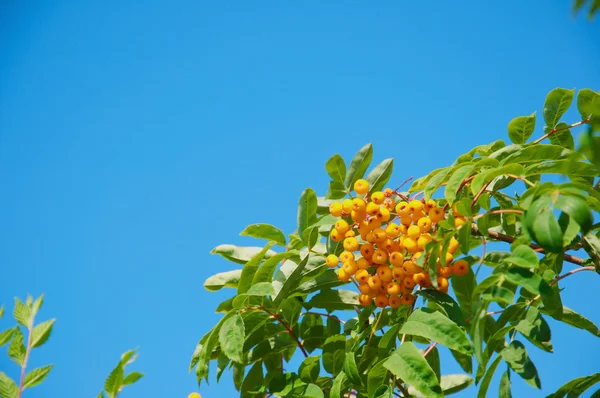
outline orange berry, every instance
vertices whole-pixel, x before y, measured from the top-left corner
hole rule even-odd
[[[395,242],[391,239],[390,238],[386,238],[385,240],[380,243],[378,243],[378,246],[389,253],[390,252],[392,252],[395,246]]]
[[[466,222],[465,218],[461,217],[455,217],[454,222],[456,228],[457,228],[462,225],[466,223]]]
[[[344,236],[347,238],[354,237],[355,237],[356,234],[355,233],[353,230],[349,230],[349,232],[348,230]]]
[[[370,230],[373,230],[382,226],[382,221],[375,217],[373,217],[368,220],[368,225]]]
[[[409,215],[410,211],[408,207],[408,203],[404,201],[403,201],[396,203],[395,210],[396,212],[400,217],[407,216]]]
[[[412,276],[407,276],[403,281],[403,285],[408,289],[413,289],[416,284]]]
[[[394,241],[394,245],[392,250],[390,251],[394,252],[394,251],[398,252],[402,252],[404,249],[403,245],[402,244],[401,239]]]
[[[375,303],[377,306],[378,307],[383,308],[387,306],[389,302],[389,301],[388,297],[384,294],[378,294],[375,299]]]
[[[414,303],[415,299],[413,295],[409,293],[405,294],[403,294],[402,299],[402,303],[406,305],[411,305]]]
[[[452,253],[453,254],[455,253],[459,246],[459,242],[453,237],[452,237],[449,244],[448,248],[448,252]]]
[[[355,262],[353,261],[349,261],[344,264],[342,268],[346,274],[351,276],[355,274],[357,272],[358,268]]]
[[[358,282],[362,284],[363,284],[367,283],[368,279],[369,279],[370,275],[367,270],[363,269],[358,269],[355,274],[355,277]]]
[[[343,211],[343,207],[341,203],[337,202],[333,202],[335,203],[331,203],[329,207],[329,211],[332,216],[337,217],[341,216]]]
[[[416,273],[418,273],[422,271],[422,267],[417,266],[414,262],[409,260],[404,262],[402,267],[405,274],[408,275],[412,275]]]
[[[418,220],[417,224],[420,229],[421,233],[425,233],[430,231],[432,224],[430,217],[423,217]]]
[[[432,209],[437,207],[437,205],[435,201],[431,199],[424,204],[423,209],[425,212],[429,212]]]
[[[352,210],[353,206],[352,206],[353,204],[351,199],[345,199],[342,203],[343,212],[347,214],[350,214]]]
[[[352,210],[350,214],[351,215],[351,219],[356,223],[363,221],[366,217],[366,212],[358,212],[354,210]]]
[[[395,202],[390,198],[386,198],[384,201],[384,205],[390,212],[394,211],[395,207]]]
[[[406,277],[406,273],[404,271],[402,267],[397,266],[392,269],[392,273],[393,277],[396,281],[401,281]]]
[[[337,256],[333,254],[331,254],[326,257],[326,262],[327,266],[331,268],[335,267],[339,264],[339,260]]]
[[[432,222],[433,223],[437,223],[441,221],[445,218],[443,209],[439,208],[432,208],[428,213],[429,217]]]
[[[358,223],[358,232],[362,235],[366,235],[370,230],[368,222],[364,220],[363,220],[359,222]]]
[[[464,216],[459,212],[456,202],[452,207],[452,210],[455,216],[456,217],[460,217]]]
[[[400,286],[398,283],[394,282],[389,282],[386,287],[387,287],[387,290],[388,294],[393,295],[397,295],[401,293]]]
[[[443,266],[437,268],[437,274],[441,277],[447,278],[451,277],[453,273],[453,269],[452,266]]]
[[[350,280],[351,275],[349,275],[345,272],[343,268],[339,268],[337,271],[338,278],[341,282],[342,281],[346,282]]]
[[[364,283],[360,284],[359,284],[358,288],[361,293],[367,295],[371,292],[371,289],[368,284]]]
[[[330,238],[335,242],[339,242],[343,240],[345,235],[339,232],[335,229],[332,229],[330,233]]]
[[[362,179],[358,179],[354,184],[354,189],[357,194],[362,195],[366,194],[368,192],[369,188],[369,184],[366,180]]]
[[[403,224],[402,222],[399,227],[401,235],[406,235],[408,230],[408,226]]]
[[[408,205],[408,208],[411,213],[418,213],[422,211],[423,209],[423,203],[419,200],[411,200]]]
[[[438,277],[437,282],[438,280],[438,289],[442,291],[444,291],[445,290],[447,292],[449,284],[448,281],[448,279],[444,277]]]
[[[386,198],[390,198],[392,197],[394,192],[393,190],[389,188],[385,188],[383,192],[383,193]]]
[[[342,219],[341,219],[337,221],[336,222],[334,226],[335,230],[339,232],[339,233],[343,235],[344,234],[350,229],[348,222]]]
[[[417,240],[421,234],[421,231],[419,227],[415,225],[413,225],[409,227],[407,233],[408,237],[412,239]]]
[[[343,251],[340,255],[340,261],[343,263],[350,261],[354,261],[355,259],[355,255],[351,252],[347,251]]]
[[[372,259],[373,263],[378,264],[385,264],[388,258],[388,254],[384,250],[378,249],[373,253]]]
[[[361,294],[358,299],[360,304],[361,305],[365,307],[370,305],[372,301],[372,299],[369,295],[365,294]]]
[[[405,240],[404,238],[403,244],[404,248],[410,253],[416,253],[418,250],[418,246],[417,241],[411,238],[406,238]]]
[[[453,274],[458,276],[462,276],[467,274],[469,270],[469,266],[467,262],[467,261],[461,259],[454,262],[452,266]]]
[[[432,238],[430,234],[424,234],[420,236],[417,241],[417,245],[419,250],[424,250],[426,244],[432,241]]]
[[[368,282],[367,282],[369,286],[372,290],[379,290],[382,285],[380,278],[376,275],[371,275],[373,276],[369,277]]]
[[[380,206],[378,204],[371,202],[369,202],[366,206],[366,213],[372,216],[376,215],[379,210]]]
[[[400,216],[400,220],[401,224],[405,226],[407,229],[413,222],[413,221],[410,215],[406,215],[408,216]]]
[[[425,213],[422,211],[418,211],[420,212],[413,213],[411,216],[411,220],[415,223],[416,223],[422,218],[426,217]]]
[[[360,246],[360,252],[362,256],[368,260],[371,260],[375,250],[373,244],[369,243],[366,243]]]
[[[385,222],[389,221],[389,220],[391,216],[390,210],[389,210],[385,207],[380,207],[380,208],[376,214],[375,215],[380,221]]]
[[[389,299],[389,306],[392,308],[398,308],[401,304],[401,298],[397,296],[390,296]]]
[[[372,202],[378,205],[379,205],[383,204],[385,197],[383,192],[373,192],[370,197]]]
[[[372,232],[375,238],[375,242],[380,243],[387,239],[387,234],[384,230],[380,228],[377,228],[372,231]]]
[[[393,278],[392,274],[392,270],[389,266],[385,265],[381,265],[376,269],[377,274],[382,282],[387,283],[391,282]]]
[[[422,272],[417,273],[413,274],[413,280],[415,284],[423,285],[423,282],[426,281],[426,274]]]
[[[359,246],[358,240],[354,237],[348,237],[350,238],[345,238],[344,241],[343,245],[345,250],[352,252],[358,250]]]
[[[368,260],[363,257],[361,257],[356,261],[358,269],[364,269],[364,270],[368,269],[371,265],[371,264]]]
[[[403,265],[404,261],[404,255],[400,252],[395,251],[390,254],[389,260],[390,259],[391,264],[396,267],[400,267]]]
[[[354,198],[352,201],[352,210],[353,210],[360,213],[365,213],[366,211],[366,207],[367,205],[364,199],[360,198]]]

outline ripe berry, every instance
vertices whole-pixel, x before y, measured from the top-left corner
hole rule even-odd
[[[362,195],[366,194],[368,192],[369,188],[369,184],[366,180],[362,179],[358,179],[354,184],[354,189],[357,194]]]
[[[453,255],[449,252],[447,252],[445,256],[445,259],[440,259],[440,261],[441,265],[445,266],[449,266],[452,263],[453,259]]]
[[[401,215],[400,217],[400,221],[402,225],[408,228],[413,222],[413,221],[410,215]]]
[[[389,299],[389,306],[392,308],[398,308],[401,304],[401,298],[397,296],[390,296]]]
[[[385,197],[383,192],[376,192],[371,194],[371,201],[376,204],[379,205],[383,204]]]
[[[389,260],[390,259],[391,264],[396,267],[400,267],[403,265],[404,261],[404,255],[400,252],[395,251],[390,254]]]
[[[331,239],[335,242],[339,242],[343,240],[345,235],[339,232],[335,229],[332,229],[330,233],[330,235]]]
[[[343,268],[339,268],[337,271],[338,279],[341,281],[345,282],[349,281],[351,276],[346,273]]]
[[[370,275],[367,270],[363,269],[358,269],[355,274],[355,277],[358,282],[362,284],[366,284],[370,276]]]
[[[355,233],[353,230],[349,230],[349,232],[348,230],[344,236],[347,238],[354,237],[355,237],[356,234]]]
[[[387,283],[391,282],[393,278],[392,273],[392,271],[390,267],[386,265],[381,265],[377,268],[376,272],[380,279],[383,283]]]
[[[343,212],[347,214],[350,214],[352,210],[353,204],[351,199],[345,199],[342,203]]]
[[[374,246],[370,243],[366,243],[362,245],[361,244],[360,251],[361,255],[368,260],[371,260],[374,252],[375,251]]]
[[[372,216],[376,215],[379,210],[380,206],[379,205],[372,202],[369,202],[366,206],[366,213]]]
[[[415,284],[423,285],[423,282],[426,281],[426,274],[422,272],[418,272],[420,273],[415,273],[413,276],[413,280]]]
[[[388,294],[393,295],[397,295],[401,293],[399,284],[395,282],[389,282],[386,287],[387,287],[387,290]]]
[[[422,267],[417,266],[413,261],[405,261],[402,266],[403,270],[406,275],[412,275],[414,274],[422,271]]]
[[[405,294],[403,294],[402,299],[402,303],[406,305],[411,305],[413,304],[415,299],[413,295],[409,293]]]
[[[467,261],[461,259],[454,262],[452,266],[453,274],[458,276],[462,276],[467,274],[469,270],[469,266],[467,262]]]
[[[405,240],[404,238],[403,244],[404,248],[410,253],[416,253],[418,250],[418,246],[416,240],[415,240],[411,238],[406,238]]]
[[[368,269],[371,265],[371,264],[368,260],[363,257],[361,257],[356,261],[358,269],[364,269],[364,270]]]
[[[337,217],[341,216],[343,211],[343,207],[341,203],[337,202],[333,202],[335,203],[330,204],[329,209],[330,214],[335,217]]]
[[[354,210],[352,210],[350,214],[351,215],[351,219],[356,223],[358,223],[366,219],[366,212],[358,212]]]
[[[374,275],[370,277],[367,283],[372,290],[379,290],[382,284],[380,278],[376,275]]]
[[[394,267],[392,271],[393,278],[397,281],[401,281],[406,277],[406,273],[404,271],[402,267],[396,266],[398,267]]]
[[[372,301],[371,297],[370,296],[365,294],[361,294],[358,299],[360,304],[361,305],[365,307],[370,305]]]
[[[384,294],[378,294],[375,299],[375,303],[377,306],[378,307],[383,308],[387,306],[389,302],[389,301],[388,297]]]
[[[389,220],[391,216],[390,210],[385,207],[382,206],[375,215],[380,221],[385,222],[389,221]]]
[[[429,211],[437,206],[436,202],[434,200],[430,199],[424,204],[423,209],[425,212],[429,212]]]
[[[443,292],[446,293],[447,293],[449,284],[448,281],[449,280],[444,277],[438,277],[437,282],[438,280],[438,289]]]
[[[344,264],[342,268],[346,274],[351,276],[355,274],[357,272],[358,268],[355,262],[353,261],[349,261]]]
[[[352,201],[352,210],[353,210],[359,213],[365,213],[366,211],[367,204],[364,199],[360,198],[354,198]]]
[[[437,268],[437,274],[442,277],[447,278],[451,277],[453,273],[453,269],[452,266],[443,266]]]
[[[429,217],[433,223],[437,223],[443,220],[444,218],[444,211],[440,208],[433,208],[428,212]]]
[[[355,255],[351,252],[347,251],[343,251],[340,255],[339,257],[341,262],[344,263],[348,262],[349,261],[354,261],[355,259]]]
[[[341,234],[345,234],[349,229],[350,228],[348,222],[342,219],[341,219],[337,221],[336,222],[334,226],[335,230],[336,230]]]
[[[378,264],[385,264],[388,258],[388,254],[384,251],[380,249],[376,250],[373,255],[372,258],[373,263]]]
[[[345,250],[352,252],[358,250],[359,246],[358,240],[354,237],[348,237],[350,238],[345,238],[344,241],[343,245]]]
[[[371,291],[371,289],[368,284],[364,283],[360,283],[358,287],[360,292],[363,294],[368,295]]]
[[[430,217],[423,217],[418,220],[417,224],[420,229],[421,233],[425,233],[430,231],[432,224]]]
[[[395,207],[395,203],[394,203],[393,199],[389,198],[386,198],[384,201],[384,205],[390,212],[394,211]]]
[[[452,253],[453,254],[455,253],[459,246],[459,242],[453,237],[452,237],[449,244],[448,248],[448,252]]]
[[[375,242],[380,243],[387,239],[387,234],[384,230],[380,228],[377,228],[372,231],[372,232],[375,238]]]
[[[452,210],[456,218],[457,217],[461,217],[464,215],[460,213],[458,209],[456,202],[452,207]]]
[[[410,211],[408,207],[409,206],[407,202],[403,201],[397,203],[395,208],[396,212],[400,217],[407,216],[409,215]]]
[[[461,217],[455,217],[454,222],[456,228],[457,228],[462,225],[466,223],[466,222],[465,218]]]
[[[188,398],[201,398],[201,395],[199,393],[193,392],[188,395]]]
[[[367,222],[370,229],[371,230],[373,230],[382,226],[382,221],[375,217],[371,217]]]
[[[415,225],[413,225],[409,227],[407,233],[408,237],[414,240],[417,240],[421,234],[421,231],[419,227]]]
[[[419,200],[411,200],[408,205],[408,208],[411,213],[418,213],[422,211],[423,209],[423,203]]]
[[[385,188],[385,191],[384,189],[383,193],[386,198],[391,198],[393,195],[394,190],[393,192],[393,190],[389,188]]]
[[[339,263],[339,260],[337,256],[333,254],[329,254],[326,259],[326,263],[328,267],[332,268],[336,267]]]
[[[430,234],[424,234],[420,236],[417,241],[417,245],[419,250],[424,250],[426,244],[432,241],[432,238]]]
[[[404,286],[408,289],[410,289],[414,288],[415,284],[414,280],[412,276],[407,276],[403,281]]]

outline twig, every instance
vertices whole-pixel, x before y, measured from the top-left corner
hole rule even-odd
[[[559,281],[569,276],[582,271],[593,271],[595,270],[595,266],[587,266],[585,267],[581,267],[570,271],[562,275],[558,276],[548,283],[551,286],[555,285]],[[528,305],[530,305],[534,303],[541,298],[541,295],[537,295],[530,301]]]
[[[558,132],[562,131],[585,124],[589,123],[589,119],[584,119],[584,120],[574,123],[570,125],[559,128],[555,128],[548,132],[548,133],[532,142],[532,144],[537,144],[552,135]]]
[[[478,273],[483,265],[484,260],[486,255],[487,249],[487,240],[485,237],[481,236],[482,240],[482,244],[483,248],[482,249],[482,253],[477,269],[475,273],[475,278],[477,277]]]
[[[28,363],[29,357],[32,347],[31,348],[32,342],[32,326],[35,320],[31,319],[27,327],[28,331],[28,336],[26,350],[25,355],[21,369],[20,379],[18,393],[17,398],[21,398],[24,388],[24,384],[26,369]]]
[[[478,216],[473,217],[473,221],[474,221],[488,215],[499,214],[508,213],[523,214],[525,213],[521,210],[515,209],[503,209],[499,210],[495,210],[480,214],[476,215]]]
[[[425,357],[435,348],[438,343],[433,341],[424,353],[424,357]]]
[[[334,316],[330,314],[314,312],[309,311],[307,312],[302,313],[298,316],[310,315],[314,315],[326,317],[334,320],[340,323],[341,324],[345,324],[345,321],[341,320],[335,316]]]
[[[528,180],[526,178],[511,174],[505,174],[509,177],[522,181],[531,187],[535,185],[535,184]]]
[[[493,180],[491,180],[482,187],[477,193],[471,203],[471,207],[473,207],[477,202],[480,197],[485,191],[489,185],[490,185]]]

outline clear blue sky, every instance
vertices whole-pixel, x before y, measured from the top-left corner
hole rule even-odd
[[[198,338],[219,318],[214,307],[230,292],[208,293],[201,285],[208,275],[236,267],[208,253],[220,243],[252,244],[237,234],[252,222],[269,222],[289,232],[294,231],[298,196],[308,186],[324,195],[328,181],[323,164],[335,152],[348,158],[369,141],[374,143],[376,161],[395,156],[397,168],[391,185],[449,163],[475,145],[505,137],[509,119],[541,109],[546,93],[556,86],[600,89],[600,23],[570,16],[571,0],[469,2],[347,1],[242,1],[220,2],[192,1],[2,1],[0,5],[0,301],[11,308],[13,296],[47,293],[42,318],[58,318],[51,341],[32,356],[33,367],[52,362],[57,365],[45,383],[26,393],[24,397],[94,397],[123,350],[139,346],[141,357],[134,367],[148,375],[122,397],[183,397],[196,389],[195,376],[187,373],[188,362]],[[531,350],[546,394],[573,377],[599,370],[599,342],[587,333],[552,323],[556,355]],[[594,274],[578,274],[565,284],[564,302],[600,325],[600,312],[588,297],[599,284]],[[204,397],[231,397],[236,394],[228,378],[217,384],[200,389]],[[514,376],[514,396],[544,397]],[[0,368],[16,376],[15,368],[2,353]],[[460,371],[451,360],[442,368],[451,373]]]

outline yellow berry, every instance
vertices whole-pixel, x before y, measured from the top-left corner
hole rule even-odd
[[[362,213],[366,212],[366,209],[367,205],[364,199],[360,198],[354,198],[352,201],[352,210],[356,211],[357,212]]]
[[[422,267],[417,266],[413,261],[407,260],[409,261],[404,261],[403,266],[402,265],[403,270],[406,275],[412,275],[414,274],[422,271]]]
[[[350,199],[345,199],[342,203],[343,212],[347,214],[350,214],[352,210],[353,204],[352,200]]]
[[[341,281],[346,282],[350,280],[351,276],[346,273],[343,268],[339,268],[337,271],[338,279]]]
[[[408,203],[404,201],[401,201],[396,204],[395,210],[396,212],[400,217],[409,215],[410,211],[408,207]]]
[[[411,238],[406,238],[402,243],[405,249],[410,253],[416,253],[418,250],[418,246],[416,240],[415,240]]]
[[[432,238],[430,234],[424,234],[420,236],[417,241],[417,245],[419,250],[424,250],[426,244],[432,241]]]
[[[386,287],[387,287],[387,290],[388,294],[393,295],[397,295],[401,293],[400,286],[398,283],[394,282],[389,282]]]
[[[455,217],[454,222],[456,228],[457,228],[462,225],[465,224],[466,221],[465,218],[461,217]]]
[[[339,260],[337,256],[333,254],[331,254],[327,256],[326,261],[327,266],[331,268],[335,267],[339,264]]]
[[[452,237],[449,244],[448,248],[448,252],[452,253],[453,254],[455,253],[459,246],[459,243],[457,239],[453,237]]]
[[[443,209],[439,208],[433,208],[428,212],[430,220],[434,223],[437,223],[441,221],[445,218]]]
[[[400,218],[401,224],[405,226],[406,227],[410,226],[413,222],[413,221],[410,215],[405,215],[407,216],[402,215]]]
[[[452,266],[443,266],[437,268],[437,274],[442,277],[447,278],[451,277],[453,273],[453,269]]]
[[[353,261],[349,261],[345,263],[342,268],[346,274],[351,276],[355,274],[357,272],[358,268],[355,262]]]
[[[371,201],[376,204],[379,205],[383,204],[385,197],[383,192],[376,192],[372,194],[371,195]]]
[[[417,284],[422,285],[423,283],[427,278],[426,279],[426,274],[422,272],[417,273],[413,274],[413,280],[415,284]]]
[[[447,292],[449,284],[448,281],[448,279],[444,277],[438,277],[437,281],[438,283],[438,288],[440,291]]]
[[[391,214],[389,210],[385,207],[382,206],[376,214],[377,219],[378,219],[383,222],[387,222],[391,218]]]
[[[373,244],[369,243],[364,243],[366,244],[361,245],[360,250],[361,255],[368,260],[371,260],[374,252],[375,250]]]
[[[193,392],[188,395],[188,398],[201,398],[201,395],[199,393]]]
[[[431,199],[424,204],[423,209],[425,212],[429,212],[432,209],[437,207],[437,205],[435,201]]]
[[[402,281],[406,276],[406,274],[401,266],[396,266],[392,269],[392,273],[393,277],[396,281]]]
[[[390,212],[394,210],[395,208],[395,204],[393,200],[394,199],[388,198],[387,197],[384,201],[384,205]]]
[[[379,210],[380,206],[377,204],[373,202],[369,202],[366,207],[366,213],[372,216],[376,215]]]
[[[346,232],[344,236],[347,238],[354,237],[356,236],[356,233],[352,230],[350,230]]]
[[[385,264],[388,258],[388,255],[384,250],[378,249],[373,253],[372,259],[373,263],[378,264]]]
[[[400,252],[395,251],[390,254],[389,260],[390,259],[391,264],[396,267],[400,267],[403,265],[404,261],[404,255]]]
[[[357,194],[362,195],[367,193],[369,189],[369,184],[366,180],[362,179],[358,179],[354,184],[354,189]]]
[[[359,212],[352,210],[350,214],[351,215],[351,219],[356,223],[360,223],[360,222],[364,221],[367,215],[366,212]]]
[[[377,306],[378,307],[383,308],[387,306],[389,302],[389,301],[388,297],[384,294],[378,294],[375,299],[375,303]]]
[[[350,261],[354,261],[355,260],[355,256],[352,252],[348,251],[343,251],[340,255],[339,260],[343,263]]]
[[[393,278],[392,273],[392,271],[390,267],[386,265],[380,265],[377,269],[377,274],[382,282],[387,283],[391,282]]]
[[[343,240],[345,235],[339,232],[335,229],[332,229],[330,233],[330,235],[331,239],[335,242],[339,242]]]
[[[445,259],[440,259],[440,264],[444,266],[449,265],[451,264],[453,260],[453,256],[451,253],[447,252],[445,256]]]
[[[377,243],[381,243],[387,239],[387,235],[385,231],[384,230],[380,228],[377,228],[372,231],[372,232],[375,238],[375,242]]]
[[[329,209],[330,214],[335,217],[341,216],[343,211],[343,207],[341,203],[337,202],[333,202],[335,203],[330,204]]]
[[[363,257],[361,257],[356,261],[358,269],[364,269],[364,270],[368,269],[371,265],[371,264],[368,260]]]
[[[423,203],[419,200],[411,200],[408,205],[408,208],[411,213],[418,213],[422,211],[423,209]]]
[[[464,215],[460,213],[458,209],[456,202],[452,207],[452,210],[456,218],[457,217],[461,217]]]
[[[414,276],[408,276],[403,280],[403,284],[407,289],[411,289],[414,288],[415,284],[413,277]]]
[[[417,224],[421,231],[421,233],[425,233],[430,231],[432,224],[430,217],[423,217],[418,220]]]
[[[367,283],[368,279],[369,279],[370,275],[367,270],[363,269],[358,269],[355,274],[355,277],[357,281],[361,284],[363,284]]]
[[[349,229],[350,228],[348,222],[342,219],[341,219],[337,221],[336,222],[334,225],[335,230],[336,230],[341,234],[345,234]]]
[[[394,191],[390,188],[385,188],[383,192],[384,196],[387,198],[391,198],[393,195]]]
[[[382,221],[375,217],[371,217],[367,222],[370,230],[373,230],[382,226]]]
[[[350,238],[345,238],[344,241],[343,245],[345,250],[352,252],[358,250],[359,246],[358,240],[354,237],[348,237]]]
[[[386,226],[385,231],[388,237],[393,238],[395,238],[399,236],[400,234],[400,227],[399,225],[394,223],[391,223]]]
[[[361,305],[365,307],[370,305],[372,301],[372,298],[367,294],[361,294],[358,299],[360,304]]]
[[[408,237],[414,240],[417,240],[421,234],[421,231],[419,227],[415,225],[413,225],[409,227],[407,233]]]
[[[360,283],[358,287],[360,292],[363,294],[368,295],[370,294],[371,290],[371,289],[367,283]]]
[[[380,279],[377,275],[373,275],[371,276],[370,276],[367,282],[369,286],[372,290],[379,290],[382,284]]]

